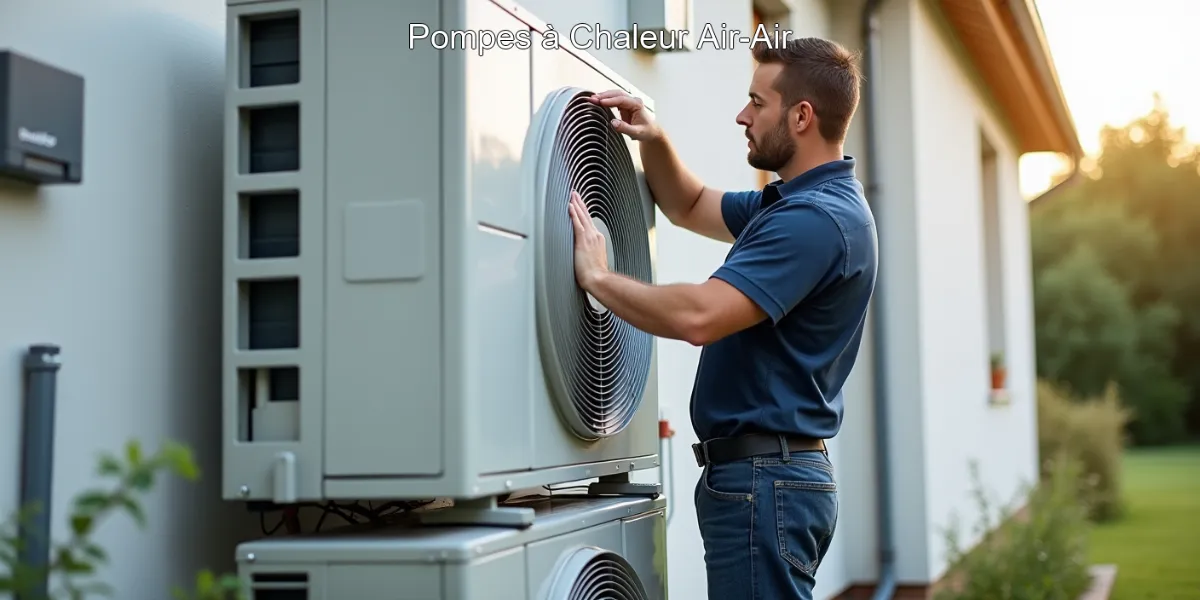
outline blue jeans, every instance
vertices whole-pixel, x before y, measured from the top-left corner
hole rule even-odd
[[[695,501],[700,533],[704,544],[709,600],[811,600],[818,567],[827,552],[835,530],[838,512],[838,498],[832,463],[823,451],[803,451],[783,455],[775,454],[708,466],[701,475],[695,490]]]

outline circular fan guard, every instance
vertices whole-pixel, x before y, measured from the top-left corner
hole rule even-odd
[[[545,374],[558,412],[576,436],[589,441],[616,435],[626,428],[638,410],[647,385],[652,355],[652,338],[593,302],[577,285],[574,268],[574,234],[567,207],[572,189],[580,194],[594,220],[599,220],[610,244],[609,270],[643,281],[652,281],[652,271],[647,222],[639,181],[625,141],[611,126],[612,112],[588,101],[590,93],[577,88],[563,88],[550,95],[537,116],[534,134],[536,167],[534,186],[537,211],[537,318],[539,343]]]
[[[647,600],[648,596],[633,567],[619,554],[590,546],[576,549],[562,560],[546,600]]]

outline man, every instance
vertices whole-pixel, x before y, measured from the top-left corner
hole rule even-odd
[[[651,120],[639,100],[617,90],[596,95],[592,102],[619,109],[613,128],[638,141],[647,179],[659,207],[673,224],[733,245],[723,265],[705,283],[652,286],[608,271],[605,245],[577,194],[571,194],[570,213],[576,236],[575,261],[578,284],[621,319],[651,334],[703,346],[691,400],[692,422],[701,444],[692,447],[703,470],[694,494],[705,551],[709,598],[716,600],[811,598],[816,572],[834,534],[838,510],[836,484],[824,442],[838,433],[843,414],[842,387],[855,361],[876,276],[877,244],[874,220],[854,171],[855,160],[843,154],[842,143],[858,102],[860,78],[856,55],[825,39],[794,39],[785,48],[754,47],[757,66],[749,90],[750,101],[735,119],[747,132],[750,165],[781,177],[762,190],[723,192],[706,186],[684,167],[661,128]]]

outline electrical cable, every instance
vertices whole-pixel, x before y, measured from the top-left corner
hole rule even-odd
[[[394,518],[431,503],[435,500],[421,500],[419,501],[394,501],[375,506],[372,502],[365,506],[360,502],[349,504],[333,502],[319,503],[306,503],[262,509],[258,509],[260,520],[260,529],[264,536],[272,536],[285,526],[289,535],[302,533],[299,515],[302,508],[320,508],[321,514],[312,531],[317,532],[322,529],[329,515],[335,515],[349,525],[383,525]],[[268,528],[266,522],[266,512],[282,511],[283,515],[274,527]]]

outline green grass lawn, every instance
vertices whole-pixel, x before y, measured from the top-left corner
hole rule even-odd
[[[1119,566],[1112,600],[1200,600],[1200,445],[1174,448],[1130,450],[1124,457],[1123,479],[1126,514],[1117,521],[1096,527],[1092,535],[1090,560],[1094,564],[1107,563]]]

